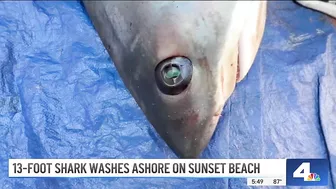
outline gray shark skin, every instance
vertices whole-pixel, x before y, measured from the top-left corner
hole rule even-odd
[[[307,8],[309,8],[316,11],[323,13],[334,18],[336,18],[336,1],[334,0],[300,0],[296,0],[294,1],[301,5]]]
[[[266,13],[266,2],[230,1],[203,2],[199,1],[143,1],[119,1],[83,1],[86,10],[95,28],[114,63],[125,85],[155,129],[177,156],[181,158],[198,158],[211,139],[226,101],[232,93],[237,82],[244,78],[252,64],[260,44],[264,29]]]

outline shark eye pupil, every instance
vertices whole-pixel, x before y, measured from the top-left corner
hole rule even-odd
[[[163,73],[165,78],[168,79],[174,79],[178,78],[180,74],[180,70],[179,67],[178,67],[175,65],[170,65],[172,66],[167,66],[165,70],[164,68],[164,73]]]
[[[157,85],[161,92],[162,92],[168,95],[175,95],[179,94],[186,89],[189,84],[191,80],[193,69],[191,62],[188,58],[182,57],[173,57],[164,60],[158,64],[155,70],[155,77]]]

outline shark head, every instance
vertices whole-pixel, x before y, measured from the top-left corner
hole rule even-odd
[[[260,44],[264,29],[266,12],[266,1],[218,1],[214,2],[182,1],[166,1],[160,2],[148,1],[144,2],[92,1],[83,1],[89,16],[102,41],[113,61],[123,81],[151,124],[172,150],[181,158],[197,158],[208,144],[214,132],[222,111],[223,107],[235,88],[236,83],[245,77],[253,62]]]

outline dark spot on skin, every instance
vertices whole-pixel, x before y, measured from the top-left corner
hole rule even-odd
[[[233,66],[233,64],[230,65]]]
[[[129,27],[130,32],[132,29],[132,24],[134,23],[130,22]]]
[[[187,116],[187,117],[185,121],[186,123],[186,125],[191,125],[189,126],[196,125],[197,125],[199,117],[199,114],[197,112],[193,112],[191,113]],[[186,129],[195,129],[192,127],[186,127]],[[190,132],[185,132],[188,133]]]
[[[184,133],[192,133],[192,131],[194,128],[199,122],[199,111],[193,109],[189,110],[186,110],[182,112],[177,112],[170,114],[169,115],[169,120],[173,121],[174,122],[178,124],[172,124],[171,126],[172,128],[173,126],[174,130],[180,130]],[[188,127],[180,127],[181,124]]]
[[[210,71],[209,65],[207,61],[207,58],[205,57],[198,59],[199,65],[206,70]]]

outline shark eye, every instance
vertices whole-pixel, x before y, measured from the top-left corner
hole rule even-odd
[[[155,69],[155,77],[157,85],[160,91],[165,94],[170,95],[177,95],[179,94],[186,89],[190,82],[191,81],[193,69],[191,61],[187,58],[183,57],[174,57],[166,59],[159,63]]]

